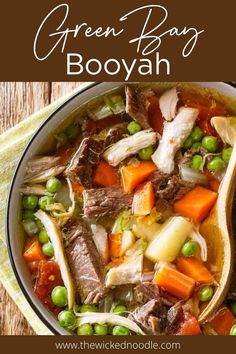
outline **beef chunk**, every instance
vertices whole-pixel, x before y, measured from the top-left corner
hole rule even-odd
[[[183,157],[180,162],[182,164],[189,164],[191,162],[192,158],[195,154],[198,154],[204,157],[207,153],[207,149],[206,151],[203,147],[198,147],[200,148],[192,148],[186,151]]]
[[[125,193],[119,188],[106,187],[108,188],[101,188],[85,190],[83,191],[84,211],[84,215],[89,218],[97,218],[102,217],[108,215],[113,215],[117,213],[122,210],[130,207],[132,202],[132,196]]]
[[[192,184],[187,183],[180,179],[180,177],[176,175],[171,175],[165,174],[160,171],[157,171],[152,175],[151,180],[153,184],[157,198],[165,200],[174,202],[180,199],[192,189]]]
[[[168,310],[167,315],[167,325],[166,332],[169,333],[174,333],[179,323],[183,318],[184,313],[182,305],[180,302],[178,302]]]
[[[145,304],[138,308],[132,313],[129,315],[129,319],[130,319],[136,322],[143,330],[146,334],[152,335],[156,335],[160,334],[164,331],[165,325],[166,327],[167,312],[166,308],[159,302],[156,300],[152,299]]]
[[[104,269],[98,252],[93,240],[92,235],[85,225],[77,221],[64,226],[63,230],[66,238],[66,254],[75,284],[79,295],[84,303],[97,303],[101,298],[104,292]]]
[[[155,284],[151,282],[144,282],[139,285],[136,289],[143,294],[144,299],[147,301],[153,299],[154,299],[161,302],[161,304],[166,305],[164,306],[170,307],[172,306],[180,300],[176,298],[167,293],[164,289]]]
[[[124,134],[127,133],[127,123],[120,123],[122,124],[117,124],[113,126],[113,127],[109,129],[106,138],[106,146],[112,145],[113,144],[122,139]]]
[[[143,129],[147,129],[151,127],[150,126],[148,119],[148,113],[144,105],[143,100],[139,94],[134,90],[131,87],[127,86],[126,89],[126,113],[135,120],[141,125]]]
[[[64,172],[67,177],[69,177],[72,182],[79,183],[86,187],[91,187],[91,180],[93,169],[93,167],[99,163],[101,153],[103,152],[105,145],[104,140],[97,140],[91,137],[85,137],[82,141],[79,147],[72,158],[69,165]]]

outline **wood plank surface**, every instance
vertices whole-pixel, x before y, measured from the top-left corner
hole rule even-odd
[[[52,82],[0,82],[0,133],[2,133],[30,115],[47,105],[61,96],[69,92],[79,85],[79,83],[71,82]],[[0,283],[0,335],[34,335],[35,333],[25,319],[15,304],[8,295],[2,285]]]

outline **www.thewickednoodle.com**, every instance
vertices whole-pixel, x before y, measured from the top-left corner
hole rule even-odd
[[[61,342],[56,342],[54,347],[58,350],[181,350],[181,344],[177,342],[158,342],[150,340],[146,342],[130,342],[126,340],[122,342],[115,342],[111,340],[110,341],[92,342],[88,342],[85,340],[78,342],[71,342],[67,341]]]

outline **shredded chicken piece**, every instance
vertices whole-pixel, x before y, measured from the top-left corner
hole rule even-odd
[[[163,116],[167,121],[170,121],[174,119],[176,115],[178,99],[178,96],[176,88],[172,88],[169,90],[165,91],[162,95],[159,100],[160,109]]]
[[[109,164],[113,166],[117,166],[121,162],[128,157],[136,153],[141,149],[155,144],[157,139],[157,135],[152,129],[148,129],[139,132],[133,135],[126,138],[120,140],[105,151],[102,156]]]
[[[55,166],[60,165],[60,157],[58,156],[36,156],[28,161],[26,167],[26,178],[32,177],[32,176]]]
[[[42,196],[46,195],[48,196],[52,196],[53,194],[47,191],[47,189],[42,185],[38,184],[35,184],[31,185],[22,185],[22,187],[20,189],[20,193],[23,193],[25,195],[30,195],[32,194]]]
[[[175,118],[172,122],[165,122],[163,134],[158,147],[154,154],[152,155],[152,159],[160,171],[168,174],[172,173],[174,169],[174,161],[175,155],[177,151],[182,145],[186,139],[189,135],[194,125],[199,113],[199,110],[194,108],[188,108],[184,107],[179,110],[179,112]]]
[[[61,166],[58,166],[52,167],[48,169],[30,176],[28,175],[25,176],[24,183],[39,183],[46,182],[49,178],[54,177],[59,175],[64,171],[65,167],[60,165]]]

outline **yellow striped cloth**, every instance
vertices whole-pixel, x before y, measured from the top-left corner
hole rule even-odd
[[[0,158],[0,193],[1,197],[0,204],[0,281],[19,308],[36,333],[40,335],[50,335],[52,333],[41,321],[31,308],[20,289],[13,272],[8,255],[6,243],[5,224],[5,211],[9,185],[18,160],[27,143],[38,127],[55,109],[69,97],[86,84],[84,84],[69,94],[29,117],[0,136],[0,149],[1,153]]]

